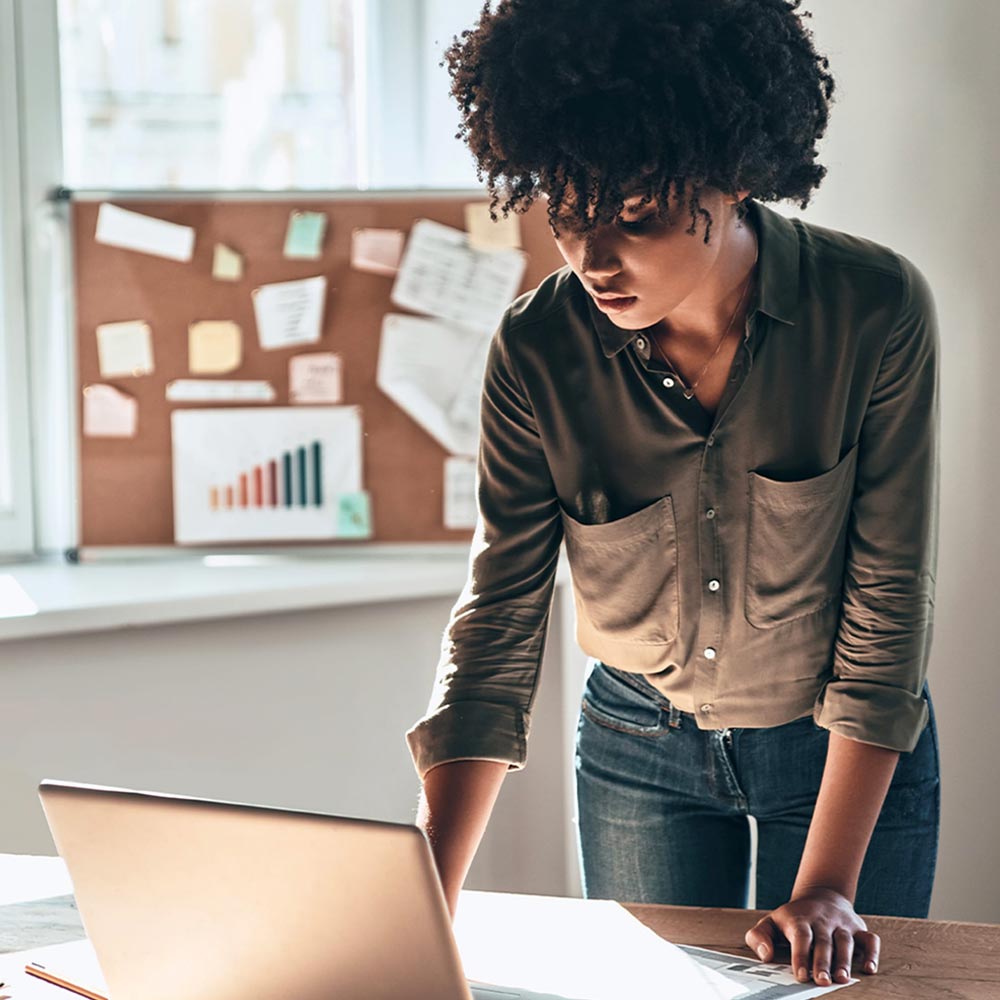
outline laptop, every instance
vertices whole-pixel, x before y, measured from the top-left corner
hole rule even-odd
[[[469,982],[464,975],[441,885],[427,839],[416,826],[172,795],[45,780],[38,789],[54,841],[72,879],[77,907],[111,995],[116,1000],[240,1000],[257,996],[269,1000],[560,1000],[553,996]]]

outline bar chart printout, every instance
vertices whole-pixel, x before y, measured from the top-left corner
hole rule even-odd
[[[172,415],[175,539],[179,544],[229,541],[317,539],[347,537],[343,527],[343,497],[362,493],[362,433],[360,408],[351,406],[332,407],[205,410],[176,410]]]

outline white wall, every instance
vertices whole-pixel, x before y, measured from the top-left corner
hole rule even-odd
[[[407,822],[414,820],[419,785],[403,735],[426,708],[441,635],[452,601],[425,599],[405,602],[74,635],[0,643],[0,714],[4,752],[0,757],[0,852],[55,853],[35,791],[42,777],[98,783]],[[567,726],[559,658],[564,650],[558,603],[543,667],[528,769],[509,776],[468,886],[556,894],[576,891],[568,867],[569,812],[560,777],[566,770]],[[578,672],[569,701],[577,700],[583,674]]]
[[[1000,922],[1000,800],[995,773],[996,712],[1000,705],[1000,676],[996,662],[1000,639],[994,576],[1000,557],[1000,536],[992,520],[1000,490],[995,432],[1000,415],[995,379],[997,261],[994,213],[996,163],[1000,160],[1000,68],[995,57],[1000,30],[1000,5],[982,0],[806,0],[818,49],[829,57],[838,88],[821,160],[830,170],[810,209],[789,208],[787,213],[881,241],[911,258],[927,276],[938,303],[942,350],[942,464],[940,549],[933,649],[928,678],[937,713],[942,762],[943,823],[932,917]]]

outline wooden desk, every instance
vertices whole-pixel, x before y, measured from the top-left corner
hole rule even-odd
[[[831,995],[842,1000],[1000,1000],[1000,925],[949,921],[937,921],[862,915],[870,931],[880,934],[882,945],[878,973],[873,976],[851,970],[859,982]],[[625,907],[651,929],[673,943],[694,945],[753,958],[743,939],[746,932],[767,912],[735,909],[631,905]],[[776,957],[777,962],[791,961],[787,949]]]
[[[869,928],[882,936],[880,971],[875,977],[857,973],[859,982],[833,994],[849,1000],[1000,1000],[1000,925],[865,916]],[[77,939],[84,935],[71,900],[64,895],[70,887],[59,859],[18,857],[0,854],[0,905],[0,934],[0,953]],[[744,934],[765,912],[749,910],[637,905],[629,904],[626,909],[658,934],[675,944],[688,944],[753,958],[744,943]]]

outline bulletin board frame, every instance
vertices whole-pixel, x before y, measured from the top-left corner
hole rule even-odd
[[[472,531],[443,526],[443,471],[448,452],[375,384],[382,318],[388,313],[408,313],[389,299],[395,278],[351,268],[351,238],[356,228],[409,230],[419,218],[464,230],[464,205],[488,200],[484,190],[395,190],[262,192],[62,191],[57,197],[69,203],[77,460],[77,547],[65,553],[70,560],[166,553],[203,555],[213,552],[433,554],[467,550]],[[372,502],[372,536],[364,541],[231,542],[180,546],[174,544],[170,411],[210,404],[168,402],[165,388],[172,380],[191,377],[187,362],[188,326],[204,320],[232,320],[242,329],[244,350],[240,368],[220,378],[269,381],[277,396],[261,408],[289,406],[288,358],[313,351],[333,351],[343,358],[343,404],[360,406],[364,430],[363,477]],[[320,275],[328,277],[320,343],[265,351],[258,344],[251,292],[260,285]],[[94,237],[98,210],[103,202],[196,229],[192,260],[183,262],[98,243]],[[154,372],[136,377],[104,378],[100,371],[96,334],[98,324],[144,319],[153,329]],[[110,384],[137,399],[139,419],[136,436],[125,438],[83,436],[83,389],[95,383]],[[548,228],[544,201],[519,216],[520,244],[528,259],[518,295],[564,264]],[[319,259],[285,259],[283,250],[289,215],[294,210],[324,212],[329,222]],[[216,242],[240,252],[246,264],[240,281],[219,281],[211,275]],[[212,409],[244,404],[212,403]]]

